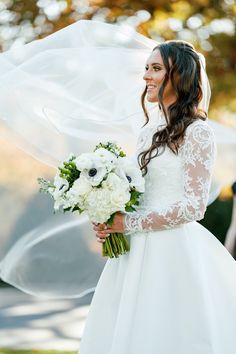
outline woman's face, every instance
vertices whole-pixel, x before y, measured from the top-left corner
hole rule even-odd
[[[158,102],[158,93],[161,85],[164,79],[166,72],[166,70],[159,50],[154,50],[149,57],[146,63],[145,72],[143,78],[146,82],[147,90],[147,100],[150,102]],[[170,103],[175,97],[173,89],[169,80],[165,86],[163,98],[163,102],[165,105]]]

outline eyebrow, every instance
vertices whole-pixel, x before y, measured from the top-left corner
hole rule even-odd
[[[163,66],[162,64],[158,63],[152,63],[149,65],[153,65],[152,66],[156,65]],[[150,64],[148,64],[146,63],[146,66]]]

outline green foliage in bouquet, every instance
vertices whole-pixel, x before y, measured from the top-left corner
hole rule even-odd
[[[78,170],[74,161],[76,158],[73,154],[69,159],[68,161],[64,161],[63,163],[63,167],[60,167],[59,165],[58,169],[60,170],[60,177],[68,181],[69,185],[69,188],[71,188],[75,180],[79,178],[80,174],[80,171]]]
[[[139,198],[142,193],[137,191],[133,189],[131,191],[131,197],[130,201],[126,204],[125,210],[128,212],[132,212],[137,210],[135,208],[134,205],[139,205]]]
[[[118,157],[124,157],[127,155],[122,151],[123,150],[119,147],[113,142],[107,141],[109,142],[103,143],[101,143],[97,144],[94,150],[95,151],[100,148],[103,148],[109,151]]]

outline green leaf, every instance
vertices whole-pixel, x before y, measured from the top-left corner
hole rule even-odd
[[[71,209],[71,207],[70,207],[63,209],[64,214],[66,211],[70,211]]]
[[[130,212],[132,212],[136,210],[137,209],[135,209],[131,206],[126,206],[125,209],[125,211]]]

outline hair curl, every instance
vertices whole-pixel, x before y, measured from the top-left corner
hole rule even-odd
[[[199,57],[193,46],[187,42],[175,40],[171,40],[156,46],[152,51],[159,50],[162,58],[166,73],[158,94],[159,107],[163,112],[167,123],[165,128],[157,129],[152,138],[152,143],[150,147],[138,155],[138,162],[144,177],[147,173],[147,166],[152,158],[160,155],[164,150],[166,145],[171,149],[173,153],[177,154],[181,143],[184,137],[186,128],[194,121],[198,119],[206,120],[207,116],[206,112],[202,111],[198,106],[202,98],[201,79],[201,67]],[[163,95],[169,79],[176,96],[176,101],[168,107],[167,112],[163,103]],[[149,121],[149,116],[145,104],[145,98],[147,91],[147,86],[141,96],[141,102],[146,120],[144,127]],[[162,147],[162,151],[160,153],[160,147]]]

